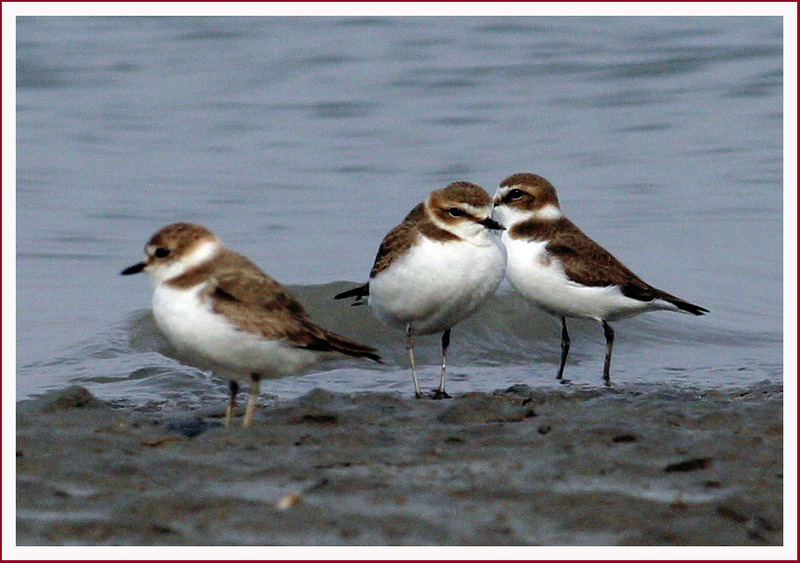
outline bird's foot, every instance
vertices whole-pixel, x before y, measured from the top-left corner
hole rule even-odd
[[[431,397],[432,399],[437,400],[448,399],[453,398],[445,391],[440,389],[436,389],[436,390],[432,392]]]

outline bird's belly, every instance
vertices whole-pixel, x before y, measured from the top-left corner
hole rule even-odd
[[[371,280],[369,303],[376,316],[388,325],[403,329],[410,323],[418,334],[439,332],[451,327],[476,311],[497,288],[503,278],[505,267],[505,251],[497,239],[493,239],[489,245],[479,246],[464,242],[452,242],[444,243],[422,240],[419,245],[411,248],[407,254]]]
[[[189,364],[205,369],[209,369],[232,379],[247,379],[253,372],[265,378],[282,377],[296,372],[314,363],[316,356],[313,352],[292,347],[280,340],[272,340],[242,331],[223,316],[215,312],[200,297],[201,287],[186,291],[162,286],[156,288],[153,298],[153,313],[158,327],[177,351],[181,360]]]

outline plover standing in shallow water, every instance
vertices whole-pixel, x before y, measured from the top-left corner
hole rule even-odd
[[[447,355],[452,327],[475,312],[497,288],[503,278],[506,259],[505,249],[493,231],[501,228],[491,217],[491,198],[482,187],[466,182],[455,182],[443,189],[434,191],[408,214],[402,223],[389,232],[381,243],[366,285],[335,295],[336,299],[357,297],[359,302],[365,298],[378,319],[388,325],[405,331],[415,394],[422,397],[417,377],[414,349],[414,336],[442,332],[442,362],[440,382],[433,398],[446,398],[445,384]]]
[[[645,282],[612,255],[587,236],[563,214],[554,187],[543,177],[529,173],[517,173],[502,181],[494,200],[495,216],[505,228],[502,238],[508,253],[507,277],[512,286],[535,305],[560,318],[562,327],[561,358],[557,378],[562,379],[570,344],[566,321],[567,317],[594,319],[602,323],[606,341],[606,350],[603,377],[607,385],[610,381],[610,365],[615,332],[607,322],[634,316],[651,310],[668,310],[701,315],[709,311],[655,288]]]
[[[249,380],[250,388],[242,426],[250,426],[260,390],[260,380],[291,375],[325,357],[340,355],[380,360],[374,348],[362,345],[317,326],[290,292],[245,257],[229,249],[212,233],[202,226],[186,223],[174,223],[155,233],[145,246],[146,260],[122,271],[123,276],[147,271],[155,285],[152,304],[156,324],[180,355],[194,365],[213,371],[230,379],[230,401],[226,412],[225,425],[230,422],[240,381]]]

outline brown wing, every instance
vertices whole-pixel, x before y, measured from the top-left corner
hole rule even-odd
[[[640,285],[642,290],[649,286],[610,253],[594,241],[588,237],[576,226],[567,219],[562,219],[559,226],[550,238],[547,250],[560,259],[569,278],[584,285],[593,286],[601,286],[616,285],[625,286],[629,284]]]
[[[618,285],[625,296],[642,301],[651,301],[658,298],[672,303],[680,309],[696,315],[705,314],[708,310],[688,302],[656,288],[645,282],[610,253],[583,233],[577,226],[565,217],[554,222],[528,221],[512,228],[511,237],[543,241],[549,241],[547,247],[548,252],[560,260],[568,278],[583,285],[594,287],[603,287]]]
[[[671,303],[683,311],[697,315],[701,315],[709,311],[705,308],[695,305],[650,285],[640,278],[601,246],[587,237],[567,234],[563,237],[557,237],[547,245],[547,250],[561,260],[568,278],[588,286],[600,286],[619,285],[623,295],[641,301],[649,302],[657,298]],[[592,257],[592,265],[588,268],[586,262],[578,258],[583,257]],[[582,233],[576,226],[572,225],[577,233]]]
[[[301,305],[276,281],[263,274],[233,270],[223,270],[215,273],[206,290],[208,296],[212,301],[214,312],[226,315],[243,330],[269,338],[288,339],[294,341],[302,335],[304,326],[302,320],[307,316]]]
[[[218,313],[227,315],[241,329],[269,339],[284,340],[296,347],[324,351],[335,351],[351,356],[371,358],[380,361],[374,349],[357,343],[328,331],[314,323],[294,296],[279,283],[256,268],[217,270],[212,277],[213,282],[206,288],[206,297],[211,299],[213,310]]]
[[[411,247],[416,235],[416,226],[427,219],[424,210],[424,204],[420,203],[412,210],[398,226],[393,229],[385,236],[380,245],[370,274],[370,278],[374,277],[389,266],[397,257],[401,255]]]
[[[512,228],[512,236],[528,238],[532,240],[548,241],[547,251],[561,262],[568,278],[583,285],[597,287],[616,285],[620,286],[624,294],[632,298],[648,301],[660,296],[662,292],[654,288],[642,280],[610,253],[583,233],[577,226],[566,218],[555,221],[530,221]]]

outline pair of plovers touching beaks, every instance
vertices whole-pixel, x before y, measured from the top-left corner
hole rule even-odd
[[[505,179],[493,200],[483,188],[468,182],[456,182],[431,194],[382,240],[367,283],[334,296],[338,299],[353,297],[368,304],[380,321],[405,333],[415,394],[421,398],[413,346],[416,335],[441,333],[442,360],[440,382],[432,397],[445,398],[447,354],[452,327],[475,312],[495,292],[505,275],[513,287],[532,303],[562,320],[561,361],[557,377],[562,378],[570,345],[566,317],[595,319],[602,324],[607,342],[603,378],[608,384],[614,333],[608,322],[663,308],[700,315],[708,311],[650,286],[576,227],[562,212],[554,187],[539,175],[523,173]],[[160,229],[145,245],[146,260],[124,270],[121,274],[150,273],[155,285],[152,304],[156,324],[179,354],[192,364],[229,378],[230,398],[225,417],[226,425],[230,423],[240,382],[249,381],[250,389],[242,425],[251,424],[262,379],[291,376],[325,358],[349,356],[380,361],[377,350],[327,330],[314,323],[294,296],[247,258],[227,248],[213,233],[200,225],[176,223]]]

